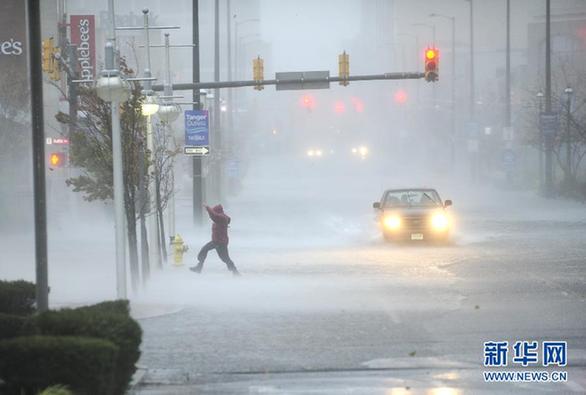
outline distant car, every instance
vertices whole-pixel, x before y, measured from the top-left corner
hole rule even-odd
[[[442,201],[436,189],[420,188],[411,189],[394,189],[385,191],[380,201],[372,204],[376,212],[382,228],[383,235],[386,240],[441,241],[448,241],[451,227],[451,221],[446,208],[452,205],[452,200]]]

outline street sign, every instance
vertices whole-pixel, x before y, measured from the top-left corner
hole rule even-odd
[[[294,90],[317,89],[329,89],[330,85],[329,80],[329,71],[310,71],[308,72],[278,72],[275,74],[276,84],[276,90]],[[303,81],[304,80],[311,80],[309,81]],[[300,83],[299,80],[302,80]]]
[[[187,110],[185,113],[185,142],[184,153],[190,155],[198,155],[200,156],[209,154],[210,151],[209,146],[209,115],[207,110]]]
[[[66,138],[53,138],[49,137],[47,138],[46,139],[46,144],[49,145],[67,145],[69,144],[69,140]]]
[[[557,113],[540,113],[540,127],[543,134],[548,135],[555,135],[559,127],[559,119]]]
[[[185,146],[184,149],[184,154],[189,155],[204,156],[209,154],[210,152],[209,146]]]

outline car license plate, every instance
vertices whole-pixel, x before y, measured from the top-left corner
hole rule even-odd
[[[411,240],[422,240],[424,239],[423,234],[419,233],[413,233],[415,234],[411,234]]]

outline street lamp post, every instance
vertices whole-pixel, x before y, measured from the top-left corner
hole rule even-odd
[[[452,73],[451,96],[451,125],[452,129],[451,142],[451,165],[452,169],[454,168],[455,156],[455,149],[456,127],[456,18],[453,16],[449,16],[435,13],[431,13],[429,17],[437,17],[447,19],[451,22],[452,51],[452,60],[451,69]]]
[[[543,189],[544,185],[544,138],[542,125],[539,125],[539,173],[540,189]],[[543,108],[544,94],[541,90],[536,95],[538,99],[539,103],[539,120],[543,112]]]
[[[436,28],[435,24],[419,23],[415,23],[411,25],[414,26],[422,26],[426,27],[430,29],[432,33],[432,45],[435,46],[436,44]]]
[[[171,78],[170,57],[170,46],[169,33],[165,33],[165,67],[164,94],[165,98],[162,104],[159,108],[158,115],[160,119],[164,122],[168,129],[168,134],[172,139],[173,137],[172,131],[170,125],[173,122],[179,117],[181,110],[178,105],[171,102],[171,98],[173,94]],[[176,232],[175,229],[175,186],[173,161],[172,160],[170,175],[171,192],[169,197],[168,208],[168,219],[170,240],[173,241]]]
[[[571,108],[572,97],[573,93],[573,89],[568,86],[564,91],[566,98],[566,162],[567,166],[566,179],[566,187],[568,187],[572,181],[572,163],[571,140],[571,130],[570,126]]]
[[[473,0],[467,0],[470,4],[470,65],[470,117],[472,122],[475,117],[475,91],[474,82],[475,78],[474,61],[474,19]]]
[[[119,108],[120,103],[128,100],[130,93],[128,83],[121,78],[115,52],[115,21],[114,0],[109,0],[109,10],[111,22],[110,31],[110,38],[105,47],[105,67],[96,83],[96,93],[102,100],[110,102],[111,108],[112,142],[113,172],[113,195],[115,212],[116,278],[117,297],[124,300],[127,296],[125,236],[125,221],[122,146],[121,138]]]
[[[146,61],[146,67],[144,71],[144,77],[145,79],[143,92],[145,99],[142,105],[142,113],[146,116],[147,120],[146,124],[147,128],[146,143],[147,141],[147,150],[149,157],[147,171],[149,176],[148,189],[148,198],[151,214],[148,218],[149,236],[149,254],[152,259],[149,259],[150,262],[156,262],[159,267],[162,265],[161,260],[156,211],[153,183],[155,169],[153,165],[154,147],[151,116],[157,113],[159,109],[158,101],[152,89],[151,72],[150,41],[149,32],[148,9],[143,9],[144,31],[145,39]]]
[[[436,45],[436,28],[435,24],[420,23],[411,24],[414,26],[421,26],[426,27],[430,29],[432,33],[432,45],[435,49]],[[434,83],[432,87],[433,106],[434,110],[438,110],[437,97],[437,93],[436,86]]]
[[[251,18],[240,21],[237,20],[237,16],[235,13],[234,17],[235,21],[234,26],[234,43],[235,47],[234,51],[235,73],[235,77],[237,80],[240,79],[238,67],[239,57],[239,27],[247,23],[261,22],[259,18]]]
[[[410,37],[414,39],[415,41],[415,53],[416,57],[415,62],[415,66],[416,68],[420,66],[421,59],[421,55],[420,40],[418,35],[414,35],[403,33],[401,33],[397,35],[399,36]],[[420,84],[416,84],[416,89],[417,101],[419,104],[420,100]],[[405,67],[406,69],[406,64]]]
[[[551,0],[546,0],[546,27],[545,50],[545,111],[548,115],[552,115],[551,79]],[[554,136],[549,130],[545,138],[545,181],[545,197],[552,197],[554,193],[553,148]]]

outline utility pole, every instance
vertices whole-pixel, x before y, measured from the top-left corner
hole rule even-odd
[[[567,167],[566,178],[566,188],[570,187],[573,181],[572,170],[572,158],[571,135],[571,126],[570,122],[571,120],[571,110],[573,90],[569,85],[564,91],[567,100],[566,103],[566,163]]]
[[[202,158],[199,156],[193,156],[192,163],[193,208],[193,221],[195,225],[201,225],[203,217],[202,207],[203,199],[202,164]],[[192,78],[193,83],[196,84],[200,82],[200,70],[199,47],[199,0],[193,0],[192,5],[192,23],[193,27],[192,36],[193,49],[192,56],[192,67],[193,71]],[[193,89],[193,110],[197,110],[201,109],[200,89],[196,85]]]
[[[539,167],[539,184],[540,192],[543,191],[544,185],[544,137],[542,125],[539,125],[539,157],[538,161]],[[538,99],[539,103],[539,119],[541,119],[543,112],[543,103],[544,93],[540,90],[536,95]]]
[[[506,61],[505,84],[505,127],[511,127],[511,0],[507,0],[507,50]]]
[[[474,61],[474,13],[473,0],[467,0],[470,4],[470,73],[470,79],[469,83],[470,87],[469,110],[470,115],[468,131],[470,167],[471,179],[474,184],[478,181],[479,173],[479,149],[480,149],[478,128],[475,121],[475,84]]]
[[[156,108],[154,111],[147,111],[146,115],[147,119],[146,126],[146,137],[147,151],[150,159],[147,168],[147,172],[149,177],[148,190],[148,197],[151,214],[148,218],[150,263],[155,262],[160,269],[162,267],[157,210],[155,195],[155,187],[154,183],[156,170],[153,161],[155,153],[151,116],[158,111],[158,105],[152,91],[152,81],[148,80],[152,76],[151,67],[150,46],[149,23],[148,19],[149,9],[143,9],[144,30],[146,55],[146,68],[144,71],[144,75],[147,80],[144,84],[145,103],[143,103],[143,114],[144,110],[145,104],[152,105]]]
[[[220,92],[217,87],[214,91],[213,117],[214,133],[212,134],[215,147],[215,152],[216,158],[214,166],[215,179],[213,183],[215,187],[216,197],[218,201],[222,201],[223,156],[223,144],[220,115]],[[220,81],[220,25],[219,0],[215,0],[215,14],[214,65],[214,81]]]
[[[49,307],[48,294],[49,294],[48,277],[47,234],[45,161],[45,152],[44,147],[45,143],[43,111],[43,87],[41,44],[42,40],[41,31],[40,0],[27,0],[26,9],[28,25],[29,69],[31,108],[31,120],[32,136],[34,189],[35,239],[36,283],[36,300],[37,308],[40,312],[47,311]]]
[[[510,44],[510,0],[506,0],[506,61],[505,84],[505,123],[504,127],[505,131],[505,142],[507,150],[511,150],[513,145],[514,135],[512,126],[511,111],[511,80],[510,51],[511,51]],[[512,181],[512,168],[507,168],[507,180],[510,184]]]
[[[116,253],[117,289],[117,298],[126,300],[127,296],[126,285],[127,287],[126,272],[125,215],[124,196],[123,173],[122,143],[120,125],[119,102],[111,101],[112,144],[113,154],[113,186],[114,190]],[[118,71],[119,67],[117,61],[116,50],[115,17],[114,0],[109,0],[109,10],[111,21],[110,39],[112,43],[112,65],[114,70]],[[135,272],[132,281],[133,290],[137,291],[137,272]],[[134,267],[131,269],[138,269]]]
[[[546,79],[545,90],[545,114],[552,114],[551,81],[551,35],[550,24],[551,20],[550,7],[550,0],[546,0],[546,28],[545,63],[545,75]],[[545,137],[545,193],[546,197],[553,197],[553,133],[547,133]]]
[[[226,148],[225,150],[232,160],[234,139],[234,111],[233,90],[229,89],[228,93],[227,112],[227,122],[225,143]],[[231,0],[227,0],[226,21],[227,31],[226,29],[227,51],[227,64],[228,80],[232,82],[232,40],[231,29],[232,21]],[[226,188],[225,193],[227,194],[230,188]]]
[[[470,3],[470,117],[472,121],[475,119],[475,84],[474,55],[474,33],[473,4],[473,0],[468,0]]]

